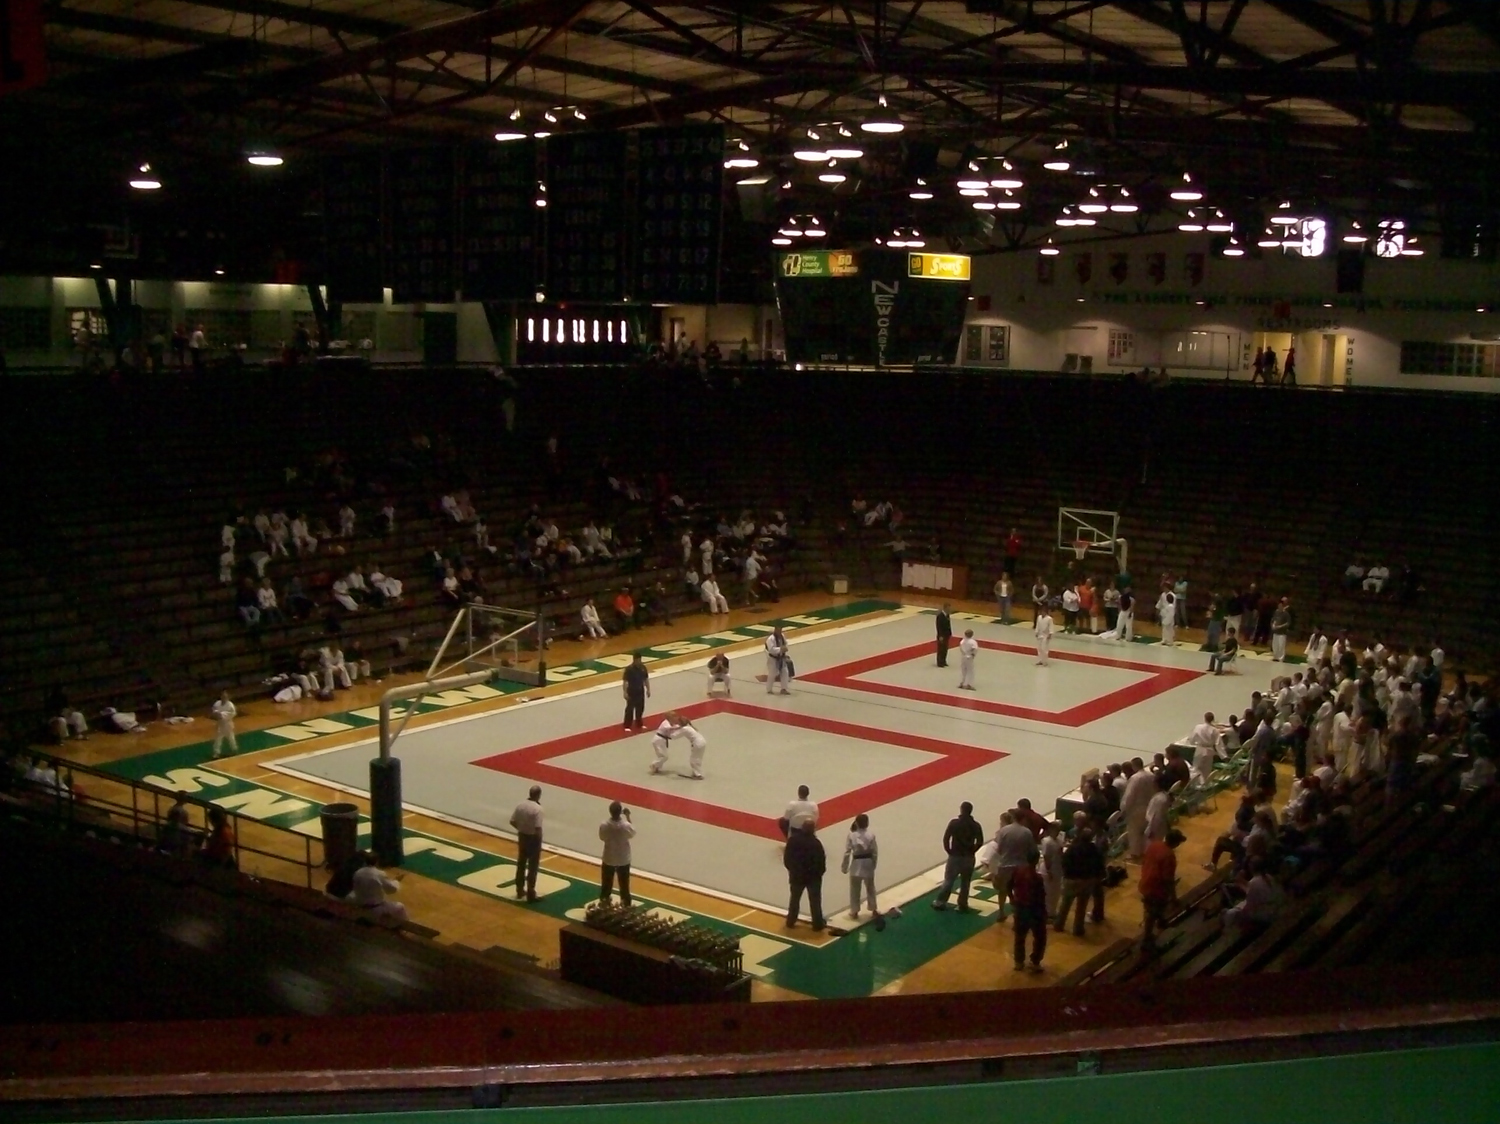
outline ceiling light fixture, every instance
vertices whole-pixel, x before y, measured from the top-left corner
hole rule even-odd
[[[259,167],[278,167],[284,165],[284,160],[281,156],[271,152],[263,151],[255,151],[246,155],[247,163]]]
[[[863,131],[878,134],[895,134],[903,131],[904,125],[897,116],[889,111],[887,99],[883,93],[879,96],[878,103],[879,109],[876,114],[862,122],[860,127]]]
[[[1343,235],[1342,242],[1353,244],[1362,244],[1368,242],[1368,236],[1362,229],[1360,224],[1357,221],[1352,223],[1350,230]]]
[[[1226,233],[1234,231],[1233,224],[1226,219],[1222,212],[1216,210],[1213,217],[1204,225],[1207,231],[1218,233]]]
[[[824,163],[830,158],[827,150],[810,148],[797,149],[793,154],[794,158],[800,161],[812,163]]]
[[[516,131],[501,131],[494,134],[494,139],[498,142],[510,142],[525,139],[528,134]]]
[[[845,182],[847,178],[844,173],[834,170],[831,170],[820,173],[818,177],[819,181],[826,184],[835,185]]]
[[[746,169],[758,167],[760,162],[757,158],[747,155],[736,155],[723,160],[723,167],[730,169]]]
[[[997,203],[986,200],[975,200],[972,204],[973,208],[977,210],[988,211],[994,211],[997,207]]]
[[[971,197],[983,197],[987,195],[987,190],[982,188],[964,188],[959,191],[960,196]]]
[[[863,150],[857,147],[849,146],[840,146],[838,147],[831,147],[827,150],[827,154],[830,159],[858,160],[862,158],[864,154]]]
[[[1171,192],[1170,197],[1174,200],[1180,201],[1195,202],[1203,198],[1202,192],[1194,186],[1189,173],[1183,173],[1183,186]]]
[[[1116,213],[1135,213],[1140,209],[1130,196],[1129,191],[1122,187],[1119,193],[1119,198],[1108,207],[1110,211]]]
[[[792,245],[792,239],[779,235],[772,238],[771,241],[773,245],[782,246],[787,246]]]
[[[1256,243],[1258,247],[1266,248],[1281,247],[1281,239],[1271,228],[1267,227],[1260,238]]]
[[[1182,232],[1195,233],[1200,232],[1204,230],[1204,225],[1198,218],[1195,210],[1190,209],[1187,213],[1187,217],[1178,225],[1178,230]]]
[[[1102,213],[1108,210],[1108,206],[1099,200],[1099,193],[1097,189],[1091,187],[1088,200],[1078,205],[1078,209],[1081,213],[1088,214]]]
[[[767,173],[742,179],[737,181],[737,186],[757,186],[766,184],[770,181],[770,177]]]
[[[139,166],[138,172],[129,180],[129,184],[133,189],[145,191],[159,190],[163,184],[152,170],[149,163],[144,163]]]
[[[957,187],[961,190],[975,190],[973,189],[983,190],[990,186],[988,181],[982,179],[968,178],[957,180]]]
[[[1227,257],[1237,257],[1244,256],[1245,251],[1236,239],[1232,238],[1227,246],[1223,249],[1223,255]]]
[[[1050,235],[1044,244],[1039,249],[1039,253],[1045,256],[1057,256],[1061,251],[1053,242]]]

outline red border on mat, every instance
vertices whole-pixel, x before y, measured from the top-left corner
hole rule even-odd
[[[934,643],[923,643],[881,653],[798,677],[802,681],[911,700],[929,704],[1009,716],[1066,727],[1079,727],[1111,715],[1203,676],[1204,672],[1084,654],[1052,651],[1051,660],[1117,668],[1142,673],[1147,678],[1062,711],[1049,711],[947,693],[862,681],[858,677],[874,670],[920,658],[935,658]],[[1034,655],[1034,647],[980,640],[982,649]]]
[[[691,720],[722,713],[926,752],[938,757],[855,790],[819,800],[820,816],[824,823],[839,823],[1009,756],[1003,752],[851,723],[813,717],[730,699],[714,699],[678,708],[678,712]],[[610,800],[621,799],[629,804],[747,834],[777,840],[781,838],[775,816],[762,816],[657,789],[596,776],[550,763],[554,758],[610,742],[644,738],[613,725],[571,735],[477,760],[470,764]],[[662,716],[654,714],[646,719],[646,730],[654,730]],[[685,783],[670,772],[658,779],[675,784]],[[648,754],[642,743],[643,774]]]

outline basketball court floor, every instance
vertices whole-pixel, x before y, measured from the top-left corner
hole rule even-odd
[[[1279,667],[1267,661],[1241,661],[1236,675],[1210,676],[1196,644],[1174,648],[1057,636],[1049,666],[1038,666],[1029,623],[1007,626],[990,617],[954,613],[954,629],[972,628],[981,644],[974,692],[958,690],[957,652],[950,652],[947,669],[936,667],[932,610],[909,606],[840,624],[806,614],[786,629],[797,671],[790,696],[766,693],[764,655],[758,643],[729,650],[734,697],[706,699],[705,656],[654,671],[644,733],[621,730],[623,703],[619,678],[410,729],[396,743],[407,809],[489,834],[510,837],[509,813],[533,783],[542,785],[548,848],[597,862],[599,824],[613,798],[631,806],[637,831],[632,862],[635,873],[773,911],[784,910],[787,886],[776,819],[802,783],[820,805],[820,836],[829,852],[828,909],[835,917],[844,893],[837,873],[846,825],[858,812],[867,812],[879,840],[877,883],[883,907],[927,892],[939,876],[943,827],[967,799],[987,831],[1023,795],[1044,812],[1090,768],[1157,752],[1186,734],[1208,709],[1222,717],[1243,708],[1251,690],[1265,690]],[[358,794],[367,792],[373,738],[266,761],[268,770]],[[668,770],[652,776],[651,732],[669,709],[687,716],[708,741],[702,781],[687,777],[686,740],[673,741]],[[753,624],[738,630],[750,642],[770,629]]]

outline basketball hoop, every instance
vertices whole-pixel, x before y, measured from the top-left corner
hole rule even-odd
[[[1073,541],[1072,546],[1076,559],[1082,561],[1085,557],[1091,544],[1088,540],[1079,539]]]

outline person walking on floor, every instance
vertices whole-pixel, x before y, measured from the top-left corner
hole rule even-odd
[[[1053,633],[1053,622],[1049,611],[1044,605],[1037,608],[1034,626],[1034,634],[1036,645],[1038,665],[1047,666],[1049,662],[1050,646]]]
[[[237,753],[237,744],[234,725],[237,709],[229,697],[228,691],[224,691],[212,705],[211,711],[216,721],[215,733],[212,746],[212,756],[216,758],[220,757],[222,744],[227,741],[231,755]]]
[[[959,689],[976,690],[974,683],[974,670],[979,644],[974,638],[973,630],[968,628],[958,646],[959,652],[961,677]]]
[[[641,653],[637,652],[633,655],[631,664],[625,669],[622,680],[622,690],[625,701],[625,708],[623,730],[628,731],[640,731],[643,727],[643,715],[645,702],[650,696],[649,671],[645,666]]]
[[[602,843],[600,897],[601,902],[609,902],[614,882],[618,879],[621,904],[628,908],[633,904],[630,892],[631,841],[636,833],[629,808],[616,799],[609,806],[609,818],[599,825],[598,835]]]
[[[943,837],[943,846],[947,855],[943,883],[932,905],[935,910],[946,910],[956,882],[958,886],[958,911],[969,912],[968,895],[975,864],[975,855],[984,844],[984,833],[973,815],[973,805],[966,801],[961,804],[959,815],[948,824]]]
[[[815,826],[809,823],[791,831],[784,852],[784,866],[788,872],[790,896],[786,922],[787,929],[796,927],[804,890],[807,895],[813,931],[822,931],[825,927],[821,898],[821,886],[826,867],[826,854],[822,844],[815,834]]]
[[[1027,863],[1016,868],[1011,876],[1010,891],[1014,914],[1014,966],[1017,971],[1026,969],[1039,974],[1047,943],[1047,893],[1043,878],[1034,865]],[[1027,935],[1033,938],[1029,966],[1026,957]]]
[[[543,812],[540,802],[542,787],[534,784],[529,790],[528,798],[517,805],[509,822],[517,833],[517,869],[515,881],[515,898],[533,902],[539,900],[535,889],[539,868],[543,835]]]
[[[947,666],[947,655],[952,635],[952,628],[949,605],[945,602],[935,616],[936,638],[936,663],[939,668]]]
[[[874,874],[878,859],[878,844],[875,834],[869,827],[869,816],[862,812],[854,818],[847,836],[842,868],[849,878],[850,904],[850,918],[857,921],[860,916],[860,901],[862,889],[877,930],[884,930],[885,922],[877,907]]]

